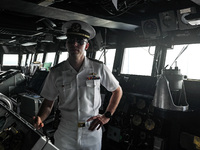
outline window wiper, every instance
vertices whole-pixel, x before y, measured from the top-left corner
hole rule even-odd
[[[172,66],[176,61],[183,53],[188,47],[190,45],[186,45],[188,46],[183,47],[179,54],[178,55],[173,62],[170,67],[171,69]]]

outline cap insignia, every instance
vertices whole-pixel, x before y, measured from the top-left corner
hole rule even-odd
[[[78,23],[73,23],[71,27],[72,29],[72,31],[77,32],[79,32],[81,29],[81,25]]]

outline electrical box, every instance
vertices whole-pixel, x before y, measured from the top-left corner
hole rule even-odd
[[[39,96],[40,95],[35,94],[23,93],[21,94],[20,95],[20,115],[27,120],[29,120],[34,116],[36,116],[39,110],[40,104],[41,104],[43,100],[44,99]]]

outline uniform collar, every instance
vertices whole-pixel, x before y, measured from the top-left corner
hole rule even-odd
[[[85,58],[83,64],[79,71],[79,72],[85,69],[93,68],[92,67],[92,65],[90,60],[86,57]],[[74,70],[74,69],[70,64],[68,60],[68,58],[65,63],[65,70]]]
[[[89,68],[93,67],[92,66],[91,61],[86,57],[85,57],[82,67],[82,69]]]
[[[65,63],[65,70],[69,70],[73,68],[72,67],[69,62],[68,59],[67,59]]]

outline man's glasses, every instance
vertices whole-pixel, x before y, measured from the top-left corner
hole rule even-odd
[[[88,42],[86,39],[82,38],[68,38],[67,41],[67,43],[72,44],[74,44],[76,41],[79,45],[83,45],[85,43],[83,42]]]

